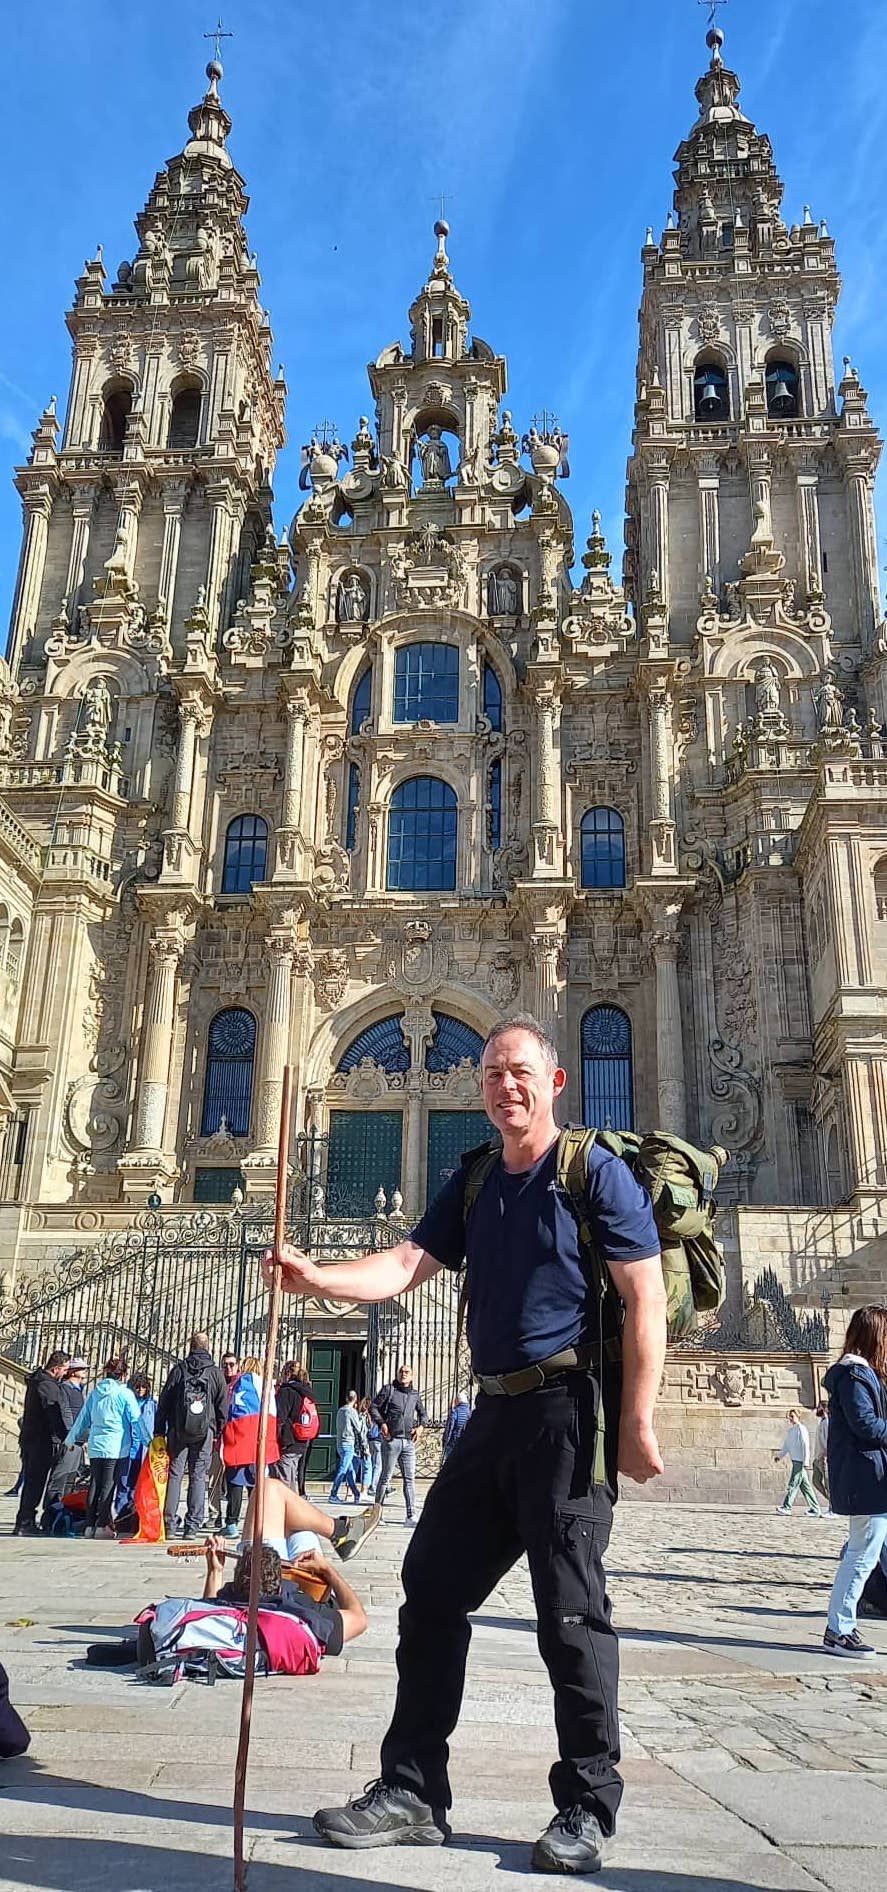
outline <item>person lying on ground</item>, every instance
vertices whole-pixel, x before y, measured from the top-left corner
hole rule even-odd
[[[338,1618],[341,1627],[326,1644],[327,1653],[338,1653],[341,1646],[362,1635],[367,1627],[367,1618],[362,1604],[339,1570],[316,1550],[301,1552],[295,1561],[299,1569],[326,1582],[331,1593],[333,1619]],[[222,1538],[208,1538],[205,1545],[207,1569],[202,1598],[224,1604],[248,1605],[252,1557],[252,1546],[242,1549],[229,1582],[223,1583],[226,1544]],[[296,1584],[283,1578],[281,1560],[277,1552],[267,1543],[263,1543],[260,1599],[259,1606],[263,1610],[277,1605],[282,1601],[310,1620],[323,1605],[312,1605]]]
[[[378,1504],[348,1517],[332,1518],[277,1479],[267,1478],[264,1485],[263,1541],[274,1548],[282,1559],[294,1559],[304,1551],[321,1551],[324,1543],[329,1543],[343,1561],[352,1558],[381,1520],[381,1510]],[[252,1541],[255,1495],[253,1491],[248,1502],[241,1541],[243,1549]]]

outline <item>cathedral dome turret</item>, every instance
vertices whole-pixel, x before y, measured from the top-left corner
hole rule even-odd
[[[222,105],[217,87],[223,76],[223,67],[220,60],[213,58],[206,65],[206,75],[210,82],[209,87],[201,102],[190,111],[188,121],[192,136],[183,153],[183,158],[212,157],[227,168],[232,168],[232,161],[226,147],[226,139],[231,130],[232,122]]]
[[[470,306],[454,285],[445,245],[450,226],[441,218],[434,225],[437,247],[429,277],[409,312],[412,340],[412,353],[414,361],[462,359],[467,354]]]

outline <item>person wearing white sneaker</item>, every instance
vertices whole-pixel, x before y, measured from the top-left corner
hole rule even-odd
[[[849,1534],[832,1587],[823,1647],[829,1654],[850,1659],[874,1655],[875,1650],[861,1639],[856,1626],[857,1609],[867,1578],[877,1564],[887,1538],[887,1307],[872,1305],[855,1310],[849,1324],[841,1357],[826,1373],[824,1384],[829,1395],[828,1476],[833,1513],[848,1516]]]

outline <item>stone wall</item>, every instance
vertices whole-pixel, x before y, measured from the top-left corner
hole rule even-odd
[[[743,1288],[752,1291],[756,1280],[768,1267],[773,1270],[790,1299],[799,1307],[819,1308],[826,1293],[832,1312],[832,1345],[840,1342],[842,1312],[869,1301],[883,1301],[887,1284],[887,1222],[874,1209],[855,1206],[828,1208],[752,1208],[739,1206],[730,1215]]]
[[[766,1354],[674,1354],[667,1359],[656,1417],[657,1432],[665,1461],[665,1475],[647,1487],[624,1484],[625,1498],[734,1503],[778,1502],[784,1490],[788,1469],[786,1460],[777,1465],[772,1458],[786,1432],[788,1407],[797,1405],[812,1434],[825,1360],[809,1355]]]
[[[28,1376],[24,1368],[0,1355],[0,1454],[16,1452],[18,1444],[18,1430],[24,1398],[24,1391]]]

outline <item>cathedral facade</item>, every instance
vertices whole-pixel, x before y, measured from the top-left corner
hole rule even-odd
[[[248,200],[230,154],[216,62],[183,150],[160,171],[136,226],[139,250],[110,281],[100,254],[85,266],[69,316],[74,370],[65,415],[46,409],[18,478],[25,540],[6,663],[0,674],[0,1231],[6,1275],[136,1214],[147,1202],[225,1204],[272,1188],[282,1069],[296,1067],[294,1137],[310,1140],[325,1212],[415,1211],[484,1130],[476,1070],[483,1034],[504,1014],[528,1009],[551,1028],[562,1049],[573,1121],[664,1127],[731,1151],[722,1187],[737,1242],[760,1260],[778,1224],[787,1256],[813,1211],[828,1247],[880,1241],[887,1158],[887,670],[876,566],[873,485],[880,445],[855,368],[835,369],[831,330],[840,287],[831,235],[809,215],[788,226],[770,144],[739,107],[739,84],[713,31],[694,126],[676,154],[674,214],[644,245],[635,424],[629,466],[623,582],[595,518],[578,549],[566,497],[567,440],[550,414],[515,424],[502,355],[473,332],[439,222],[431,269],[410,310],[408,339],[383,348],[369,371],[370,396],[350,442],[321,430],[303,448],[304,501],[286,533],[272,521],[271,475],[284,439],[285,394],[243,222]]]

